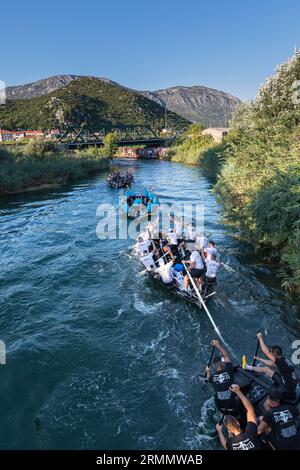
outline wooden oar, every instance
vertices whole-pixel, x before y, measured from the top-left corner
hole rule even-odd
[[[210,367],[214,354],[215,348],[213,345],[210,357],[208,362],[207,365],[208,369]],[[205,373],[204,372],[203,377],[206,381],[207,382],[206,376],[207,374],[206,370]]]
[[[185,262],[183,260],[182,262],[183,264],[186,268],[186,272],[193,287],[200,301],[200,302],[204,309],[208,317],[212,324],[215,331],[220,338],[226,346],[230,349],[229,347],[223,338],[219,329],[216,325],[204,301],[189,271]]]
[[[233,268],[226,264],[222,262],[219,263],[227,270],[227,271],[231,273],[235,273],[236,272]]]
[[[255,355],[253,359],[252,366],[255,366],[256,362],[256,357],[257,357],[260,346],[260,342],[258,338],[257,340],[257,343]]]

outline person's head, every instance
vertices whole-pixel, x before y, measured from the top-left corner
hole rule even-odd
[[[269,403],[272,408],[280,405],[280,401],[281,397],[279,392],[277,388],[275,387],[271,387],[269,391],[269,393],[268,397]]]
[[[275,358],[279,358],[283,356],[283,352],[281,347],[277,345],[273,345],[275,346],[270,347],[270,352],[273,354]]]
[[[218,355],[214,357],[213,361],[216,371],[221,371],[223,370],[223,366],[222,357],[219,355]]]
[[[143,242],[143,239],[140,235],[138,238],[138,242],[141,242],[139,243]]]
[[[216,247],[215,246],[215,242],[212,240],[209,241],[209,246],[212,248]]]
[[[237,435],[241,433],[241,429],[240,425],[238,421],[235,417],[231,415],[227,415],[226,417],[225,415],[224,424],[225,426],[228,431],[229,432],[234,435]]]
[[[216,261],[217,257],[215,253],[214,252],[211,256],[211,259],[214,261]]]
[[[145,249],[143,252],[144,255],[147,255],[148,253],[147,249],[146,251]]]

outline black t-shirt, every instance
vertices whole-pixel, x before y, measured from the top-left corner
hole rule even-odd
[[[239,435],[231,437],[226,440],[226,450],[260,450],[261,448],[257,436],[257,424],[249,421],[246,427],[245,432],[241,432]]]
[[[300,449],[300,432],[297,428],[297,424],[295,418],[299,416],[299,412],[296,406],[290,405],[281,405],[274,408],[263,416],[263,420],[272,428],[273,434],[275,441],[274,443],[277,449]]]
[[[297,379],[296,375],[295,370],[291,362],[287,359],[283,357],[280,357],[275,359],[275,363],[277,367],[277,369],[282,379],[284,384],[287,388],[287,389],[291,391],[295,391],[297,384]]]
[[[234,369],[231,362],[227,362],[222,370],[223,371],[217,371],[213,374],[211,376],[209,380],[211,384],[212,384],[216,394],[216,398],[218,402],[218,406],[223,407],[229,405],[228,401],[231,397],[233,395],[229,389],[229,388],[234,382]]]

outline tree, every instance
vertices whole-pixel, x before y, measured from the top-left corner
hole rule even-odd
[[[118,136],[116,132],[108,132],[103,139],[103,154],[108,157],[111,158],[115,155],[117,147]]]

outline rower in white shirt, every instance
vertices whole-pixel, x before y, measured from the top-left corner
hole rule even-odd
[[[207,248],[208,244],[208,240],[204,233],[200,233],[200,234],[196,239],[196,243],[197,247],[199,250],[203,250],[203,249]]]
[[[153,254],[148,252],[146,249],[143,253],[143,254],[140,259],[148,271],[154,270],[155,268],[155,262],[153,256]]]
[[[185,264],[189,264],[189,268],[187,268],[192,278],[195,278],[195,282],[197,286],[199,286],[201,277],[203,276],[205,272],[205,268],[203,260],[201,255],[199,251],[198,250],[194,250],[191,254],[190,256],[190,260],[185,262],[187,263]],[[187,289],[189,284],[189,277],[187,273],[184,277],[184,288]]]
[[[187,241],[190,241],[195,242],[196,240],[196,233],[194,228],[192,224],[190,222],[187,226],[187,238],[186,236]]]
[[[149,246],[151,245],[151,241],[149,240],[143,240],[143,239],[140,235],[138,238],[138,241],[136,245],[136,249],[138,256],[141,256],[145,251],[149,252]]]
[[[178,241],[177,240],[177,236],[173,229],[172,228],[168,234],[167,233],[167,238],[171,246],[171,250],[172,249],[172,245],[175,246],[177,246]]]
[[[174,282],[172,275],[172,268],[173,262],[171,261],[167,263],[157,268],[156,267],[156,272],[159,274],[160,278],[164,285],[169,286],[171,286]]]
[[[203,250],[207,260],[211,260],[212,259],[212,255],[217,255],[217,251],[215,247],[215,242],[211,240],[210,242],[209,240],[208,246]]]
[[[220,266],[220,263],[216,260],[216,256],[217,255],[213,254],[211,255],[211,259],[207,259],[205,265],[206,263],[206,271],[204,276],[203,279],[204,282],[214,282],[216,278],[218,270]]]

